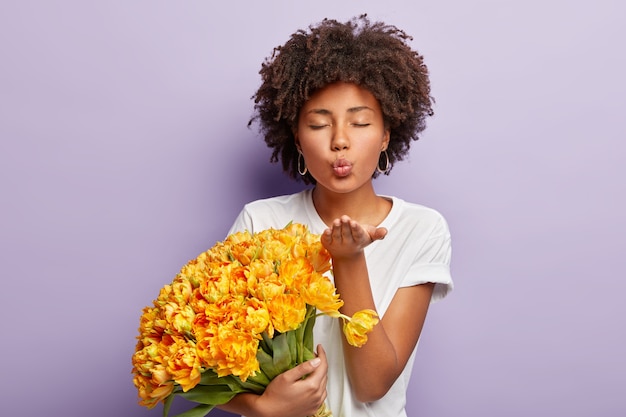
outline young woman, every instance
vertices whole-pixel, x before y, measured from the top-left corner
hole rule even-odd
[[[252,417],[297,417],[313,415],[325,400],[335,417],[405,417],[406,391],[417,345],[430,302],[446,295],[452,288],[449,266],[451,249],[448,227],[442,216],[434,210],[396,198],[376,194],[372,180],[380,173],[388,174],[393,164],[407,154],[411,143],[425,127],[425,118],[433,114],[428,72],[421,56],[408,46],[409,36],[395,27],[360,16],[345,23],[328,20],[295,33],[266,60],[260,72],[263,82],[255,96],[256,119],[260,124],[267,145],[273,149],[272,162],[281,161],[285,172],[313,187],[292,195],[275,197],[246,204],[229,232],[247,230],[256,232],[269,228],[281,228],[293,221],[307,225],[312,232],[320,234],[322,242],[332,257],[334,283],[344,302],[342,312],[349,315],[361,309],[376,309],[381,319],[362,348],[351,347],[344,339],[338,320],[325,316],[319,317],[314,330],[318,357],[278,376],[262,395],[242,394],[220,408]]]

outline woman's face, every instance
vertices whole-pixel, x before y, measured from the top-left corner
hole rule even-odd
[[[378,164],[380,153],[386,149],[389,141],[389,130],[385,128],[382,111],[378,100],[366,89],[351,83],[340,82],[331,84],[315,92],[301,109],[295,134],[296,145],[302,153],[309,172],[315,178],[317,185],[338,193],[345,193],[353,191],[371,183],[372,176]]]

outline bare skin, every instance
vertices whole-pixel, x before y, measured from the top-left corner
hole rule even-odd
[[[344,302],[342,313],[350,315],[361,309],[376,309],[370,285],[364,249],[374,241],[384,239],[388,233],[386,229],[378,226],[390,212],[392,202],[375,194],[372,182],[372,175],[377,165],[380,153],[386,149],[390,139],[389,129],[385,126],[379,103],[369,91],[349,83],[337,83],[329,85],[313,94],[301,110],[298,125],[294,132],[297,146],[303,156],[309,171],[316,180],[313,199],[316,210],[328,227],[321,235],[321,243],[331,253],[336,287]],[[368,336],[368,342],[361,348],[352,347],[344,340],[344,350],[347,370],[356,398],[364,402],[374,401],[384,396],[403,370],[419,338],[427,312],[433,289],[432,283],[398,289],[380,322]],[[251,417],[292,417],[312,415],[324,401],[327,364],[325,354],[321,346],[318,350],[319,365],[316,369],[310,361],[282,374],[272,381],[263,395],[241,394],[221,408]]]
[[[228,403],[217,407],[223,410],[252,417],[304,417],[314,415],[326,398],[326,385],[328,365],[324,351],[320,344],[317,349],[317,357],[279,375],[270,383],[262,395],[247,393],[239,394]]]
[[[380,322],[369,335],[367,344],[360,348],[353,348],[344,339],[344,348],[347,371],[357,398],[364,402],[374,401],[384,396],[403,370],[418,339],[425,319],[433,288],[432,283],[398,289],[391,304]],[[333,255],[333,264],[336,286],[344,301],[343,313],[349,315],[361,309],[375,309],[363,249],[373,241],[386,235],[386,230],[370,226],[363,226],[345,215],[334,221],[332,225],[322,236],[322,243]]]
[[[372,181],[372,174],[376,168],[381,151],[385,151],[390,139],[390,133],[384,122],[381,108],[375,97],[367,90],[350,83],[334,83],[316,92],[303,107],[295,137],[309,170],[317,182],[313,195],[315,208],[328,227],[321,236],[321,242],[332,255],[335,284],[344,301],[342,312],[348,315],[363,309],[376,310],[370,284],[364,249],[374,241],[385,238],[388,232],[385,228],[377,227],[391,211],[391,202],[375,193]],[[356,398],[364,402],[377,400],[385,394],[403,370],[419,338],[427,312],[434,285],[429,284],[398,289],[391,304],[363,347],[355,348],[344,342],[346,365]],[[337,165],[348,167],[337,169]]]

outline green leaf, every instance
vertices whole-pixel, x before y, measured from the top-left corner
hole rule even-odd
[[[312,351],[305,347],[303,350],[303,362],[307,361],[316,357],[317,355]]]
[[[256,373],[256,375],[248,377],[247,381],[243,384],[251,383],[263,389],[264,390],[267,385],[271,382],[267,375],[261,370],[260,371]]]
[[[220,378],[214,370],[211,369],[207,369],[202,373],[201,378],[199,384],[202,385],[213,385],[222,383]]]
[[[200,404],[213,405],[223,404],[231,400],[237,393],[232,390],[228,385],[196,385],[194,388],[186,392],[176,393],[180,396],[186,399]]]
[[[280,373],[292,368],[295,361],[295,357],[292,362],[292,359],[290,349],[286,332],[274,337],[274,342],[273,363],[276,370]]]
[[[238,376],[230,375],[219,377],[215,371],[211,369],[208,369],[203,372],[201,379],[198,385],[210,386],[215,385],[228,385],[232,391],[237,393],[246,392],[253,392],[259,394],[263,392],[270,381],[262,372],[257,372],[256,376],[251,376],[244,382]]]
[[[195,407],[182,413],[178,414],[172,417],[203,417],[207,415],[214,407],[214,405],[199,405]]]
[[[275,378],[280,372],[276,368],[274,365],[272,356],[271,356],[266,352],[262,349],[258,349],[256,356],[260,366],[261,371],[271,380]]]
[[[299,327],[297,330],[287,332],[286,334],[290,357],[291,360],[290,367],[294,367],[298,362],[298,343],[297,336],[299,331]]]
[[[306,321],[304,332],[303,341],[305,347],[311,351],[314,351],[313,328],[316,318],[316,308],[312,306],[308,306],[307,307],[307,315],[310,314],[310,316]],[[312,309],[309,312],[309,307]]]
[[[173,400],[175,396],[174,394],[170,394],[166,399],[164,402],[163,415],[163,417],[168,417],[171,406],[173,402]]]
[[[223,378],[223,382],[229,386],[233,392],[239,393],[244,392],[248,392],[252,391],[258,394],[262,393],[265,389],[265,387],[269,384],[269,380],[263,374],[261,381],[265,380],[268,382],[265,384],[260,384],[254,380],[251,380],[252,377],[248,377],[248,379],[244,382],[240,378],[236,376],[230,375],[230,376]],[[261,372],[257,372],[257,375],[262,374]]]
[[[269,379],[264,375],[260,372],[258,372],[257,375],[262,375],[262,378],[268,383],[263,384],[256,381],[252,380],[253,377],[249,377],[245,382],[238,378],[233,378],[233,381],[239,385],[238,392],[252,392],[258,394],[262,394],[269,383]]]
[[[273,352],[273,341],[265,331],[261,333],[262,339],[260,342],[260,348],[264,350],[267,353],[271,355]]]

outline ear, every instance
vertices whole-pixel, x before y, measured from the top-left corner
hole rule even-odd
[[[381,152],[387,150],[390,140],[390,129],[388,128],[386,128],[384,134],[381,148]]]
[[[297,151],[301,153],[301,149],[298,136],[297,131],[298,130],[294,129],[292,131],[294,139],[294,143],[297,150]]]

